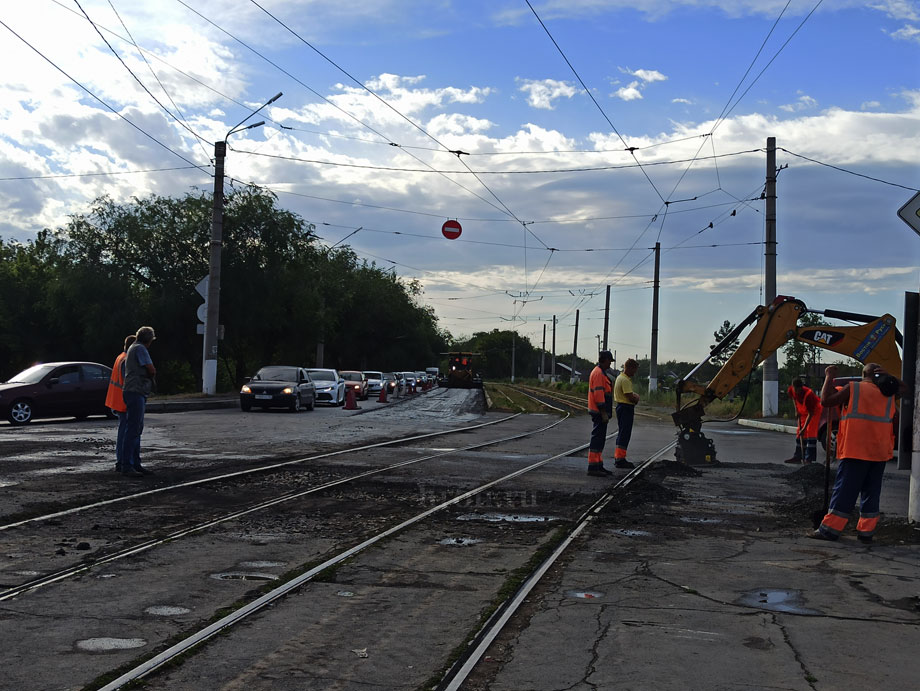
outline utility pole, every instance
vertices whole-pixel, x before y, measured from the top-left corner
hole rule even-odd
[[[608,331],[609,321],[610,299],[611,286],[608,284],[606,287],[606,294],[604,318],[603,337],[603,350],[608,350]]]
[[[767,137],[765,201],[765,287],[765,305],[771,306],[776,296],[776,137]],[[764,417],[772,417],[778,414],[778,396],[779,390],[777,357],[775,352],[764,361],[763,372],[762,413]]]
[[[542,383],[544,380],[544,375],[545,371],[544,368],[546,349],[546,325],[544,322],[543,327],[543,335],[541,352],[540,373],[539,381]]]
[[[215,168],[212,208],[211,238],[209,252],[209,275],[206,316],[204,326],[204,338],[202,372],[202,393],[213,396],[216,392],[218,343],[219,337],[219,311],[221,268],[222,236],[224,198],[223,192],[224,176],[224,168],[227,146],[227,140],[231,134],[264,125],[264,121],[241,127],[248,119],[282,96],[280,92],[245,118],[228,132],[223,141],[217,141],[214,146]]]
[[[656,242],[654,249],[655,253],[653,293],[650,366],[649,381],[649,393],[657,391],[657,365],[658,343],[659,298],[660,276],[660,242]]]
[[[550,381],[555,383],[556,379],[556,315],[553,315],[552,345],[552,367]]]
[[[578,338],[579,320],[579,314],[580,310],[576,310],[573,351],[572,358],[572,363],[570,377],[570,383],[574,383],[576,379],[577,351]]]
[[[512,350],[511,373],[511,383],[513,384],[515,380],[515,366],[516,344],[516,333],[512,325]]]

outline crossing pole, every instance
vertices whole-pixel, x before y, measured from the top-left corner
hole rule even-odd
[[[546,325],[544,322],[543,327],[543,335],[541,353],[540,370],[540,374],[539,381],[542,383],[544,380],[544,375],[545,371],[544,368],[546,349]]]
[[[553,315],[552,344],[552,358],[551,362],[552,366],[550,379],[551,383],[556,381],[556,315]]]
[[[608,284],[606,287],[606,294],[604,318],[603,337],[603,350],[608,350],[608,331],[609,321],[610,299],[611,286]]]
[[[572,364],[570,376],[570,383],[574,383],[576,375],[577,353],[578,334],[579,324],[579,310],[576,310],[573,351],[572,360]]]

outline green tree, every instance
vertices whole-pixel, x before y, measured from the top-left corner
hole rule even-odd
[[[808,365],[817,363],[821,361],[823,349],[805,342],[796,340],[791,340],[781,348],[785,359],[785,367],[790,379],[799,376],[805,372]],[[797,325],[801,327],[832,326],[820,315],[809,311],[799,317]]]
[[[727,344],[723,350],[711,358],[711,362],[721,367],[729,360],[736,350],[739,344],[739,339],[735,338]],[[710,351],[714,348],[730,335],[736,325],[732,324],[729,320],[724,320],[722,324],[717,330],[713,332],[715,343],[710,345]]]

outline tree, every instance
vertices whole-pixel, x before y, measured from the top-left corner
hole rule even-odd
[[[735,339],[728,343],[725,348],[716,355],[712,356],[711,361],[721,367],[733,355],[739,344],[738,338]],[[736,326],[728,320],[724,320],[720,328],[713,333],[716,343],[709,346],[713,349],[732,333]]]

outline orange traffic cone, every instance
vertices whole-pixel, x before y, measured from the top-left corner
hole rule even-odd
[[[384,382],[379,394],[378,401],[380,403],[387,403],[387,384]]]
[[[348,387],[346,394],[346,400],[344,408],[346,410],[355,410],[360,409],[356,402],[356,397],[354,389]]]

